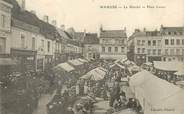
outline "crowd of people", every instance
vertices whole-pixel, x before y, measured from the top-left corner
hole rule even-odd
[[[1,91],[2,107],[2,111],[4,114],[8,114],[13,112],[15,114],[32,114],[33,111],[37,108],[39,99],[40,98],[42,94],[48,93],[52,93],[52,91],[54,87],[51,80],[48,79],[49,75],[50,76],[52,75],[47,73],[41,72],[26,72],[22,73],[18,72],[13,72],[8,74],[7,74],[0,77],[1,84]]]

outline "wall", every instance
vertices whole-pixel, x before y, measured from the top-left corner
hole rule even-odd
[[[1,16],[4,15],[5,17],[5,21],[4,19],[5,23],[5,26],[3,27],[4,26],[0,23],[0,36],[1,38],[5,39],[6,44],[5,45],[5,53],[2,54],[10,54],[10,44],[11,46],[10,41],[10,33],[11,27],[10,29],[11,25],[11,11],[12,5],[9,4],[1,0],[0,1],[0,22],[3,21],[1,20]]]

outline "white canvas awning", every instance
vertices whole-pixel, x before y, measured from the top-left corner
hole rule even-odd
[[[84,59],[78,58],[79,61],[85,63],[89,62],[88,61]]]
[[[166,62],[158,61],[154,61],[154,67],[157,69],[165,71],[177,71],[183,68],[184,70],[184,64],[180,62]]]
[[[180,88],[175,85],[170,83],[155,76],[149,72],[144,70],[144,71],[138,73],[134,75],[130,78],[130,83],[129,81],[130,86],[136,97],[139,101],[145,111],[146,114],[177,114],[184,113],[183,107],[184,105],[184,101],[180,99],[184,99],[184,90]],[[154,109],[153,108],[158,109],[165,110],[163,111],[157,111],[155,112],[150,109]],[[164,109],[169,109],[173,111],[167,111]]]
[[[68,72],[75,70],[76,69],[67,63],[62,63],[58,65],[57,64],[56,68],[60,68]]]
[[[184,69],[182,69],[174,73],[175,75],[180,76],[184,76]]]
[[[125,67],[117,63],[114,64],[109,67],[112,68],[116,66],[117,66],[122,69],[125,69]]]
[[[76,59],[74,60],[69,60],[68,62],[73,65],[76,66],[82,65],[83,63]]]
[[[96,68],[88,72],[88,73],[81,77],[81,79],[88,79],[96,81],[104,79],[106,73],[105,69],[104,69],[100,67],[99,67],[97,68]]]

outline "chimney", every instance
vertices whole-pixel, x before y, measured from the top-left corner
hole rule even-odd
[[[100,32],[104,31],[103,30],[103,25],[101,23],[100,28]]]
[[[31,10],[30,12],[35,15],[36,15],[36,11],[35,10]]]
[[[23,10],[24,12],[25,8],[25,4],[27,4],[25,2],[27,1],[23,0],[17,0],[17,2],[19,5],[22,11]]]
[[[49,16],[45,15],[43,18],[43,21],[47,23],[49,23]]]
[[[56,20],[52,20],[51,24],[56,27],[57,25],[57,21]]]
[[[65,25],[63,24],[64,25],[60,25],[60,29],[63,30],[65,30]]]

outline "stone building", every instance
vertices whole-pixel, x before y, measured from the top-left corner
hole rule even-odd
[[[113,60],[124,58],[127,54],[127,38],[126,29],[122,30],[103,30],[103,28],[100,28],[100,37],[99,35],[100,43],[100,58],[106,59]]]

